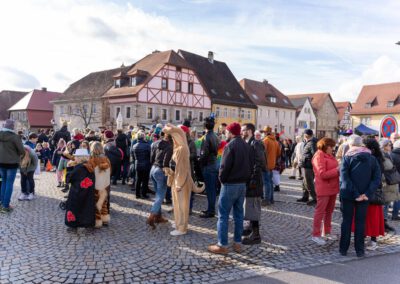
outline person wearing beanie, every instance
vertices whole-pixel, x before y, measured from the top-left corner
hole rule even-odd
[[[314,155],[317,151],[317,139],[313,136],[314,132],[310,129],[305,129],[304,134],[305,142],[301,158],[299,162],[299,166],[304,169],[304,177],[302,186],[303,188],[303,194],[302,198],[298,199],[297,202],[304,202],[311,206],[315,206],[317,202],[317,197],[315,192],[314,179],[315,178],[312,163],[312,159]],[[312,200],[308,200],[311,195]]]
[[[239,123],[231,123],[227,128],[227,137],[229,142],[224,149],[219,172],[219,178],[222,185],[219,198],[218,211],[218,219],[217,230],[218,240],[217,244],[208,246],[208,251],[218,254],[228,254],[228,237],[229,215],[233,208],[234,224],[235,224],[233,250],[238,253],[241,251],[241,246],[243,229],[244,211],[244,201],[246,193],[246,184],[250,181],[251,175],[250,146],[240,137],[241,127]]]
[[[14,131],[14,121],[10,119],[7,119],[3,127],[0,131],[0,174],[2,178],[1,186],[0,205],[0,212],[9,212],[13,209],[10,206],[10,202],[13,191],[13,187],[16,175],[20,162],[21,157],[25,154],[25,150],[21,140],[19,136]]]
[[[204,179],[205,187],[206,192],[207,196],[208,205],[207,210],[201,212],[200,218],[211,218],[215,216],[215,208],[217,188],[218,166],[217,159],[219,140],[214,132],[215,122],[213,117],[206,117],[204,123],[206,133],[202,140],[200,150],[200,155],[199,159]]]
[[[352,227],[353,221],[355,226],[354,242],[356,253],[358,257],[363,257],[365,254],[364,244],[365,234],[366,218],[369,200],[373,197],[375,191],[381,184],[381,173],[380,166],[376,157],[371,154],[371,150],[363,146],[363,142],[361,137],[357,135],[351,135],[348,140],[350,148],[344,157],[342,163],[340,170],[340,194],[342,217],[341,232],[339,248],[341,256],[346,256],[350,245]]]
[[[124,154],[121,149],[118,148],[115,141],[114,140],[114,135],[112,131],[107,129],[104,133],[105,140],[104,150],[105,154],[108,158],[109,159],[111,164],[111,168],[112,184],[115,185],[117,184],[117,181],[120,175],[121,167],[122,162]]]

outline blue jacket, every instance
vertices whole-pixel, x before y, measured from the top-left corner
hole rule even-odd
[[[340,171],[340,198],[348,200],[354,200],[364,193],[369,199],[371,196],[381,184],[381,172],[379,164],[376,158],[371,155],[369,151],[362,147],[356,147],[348,151],[344,157],[343,160]]]
[[[150,170],[151,165],[150,162],[151,145],[148,143],[143,139],[139,139],[137,143],[133,146],[132,151],[133,156],[132,157],[135,163],[135,166],[136,170]]]
[[[29,141],[26,141],[24,145],[26,145],[30,147],[31,149],[35,150],[36,146],[37,145],[32,142],[28,140]]]

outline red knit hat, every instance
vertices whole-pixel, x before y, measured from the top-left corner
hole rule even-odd
[[[104,133],[106,139],[110,139],[114,138],[114,135],[112,131],[110,130],[106,130]]]
[[[226,129],[234,135],[237,136],[239,136],[241,132],[241,125],[239,123],[235,122],[234,122],[230,124],[229,124]]]
[[[180,127],[185,133],[189,133],[190,131],[189,127],[188,127],[184,125],[180,125]]]

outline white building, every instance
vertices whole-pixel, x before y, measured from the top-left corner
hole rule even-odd
[[[246,79],[242,79],[240,83],[245,92],[252,102],[257,105],[256,128],[258,129],[262,129],[270,126],[275,133],[281,133],[282,138],[288,138],[293,139],[295,136],[295,131],[296,109],[287,97],[272,85],[265,80],[262,82]]]
[[[296,115],[296,127],[295,131],[296,135],[300,135],[303,134],[304,130],[309,128],[313,130],[314,134],[316,133],[317,118],[311,103],[310,99],[307,97],[303,98],[292,98],[290,99],[291,103],[295,106],[297,110]]]

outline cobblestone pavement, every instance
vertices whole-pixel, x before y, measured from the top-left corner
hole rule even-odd
[[[225,256],[213,255],[206,251],[207,245],[216,242],[216,219],[200,219],[196,213],[205,208],[206,200],[204,196],[196,196],[195,205],[195,213],[190,219],[190,231],[186,236],[172,237],[168,234],[172,229],[170,224],[159,225],[155,231],[147,228],[145,222],[152,201],[136,200],[128,186],[119,186],[112,189],[111,221],[109,226],[101,229],[86,229],[70,230],[64,224],[64,212],[57,207],[64,194],[56,189],[55,175],[51,173],[43,173],[36,178],[37,190],[37,198],[33,201],[18,202],[16,198],[19,193],[19,178],[15,183],[13,202],[17,207],[10,215],[0,214],[0,283],[127,283],[215,283],[240,279],[267,274],[279,270],[289,270],[355,259],[355,254],[350,253],[348,257],[341,257],[338,253],[338,242],[330,242],[327,246],[319,247],[310,240],[313,211],[312,207],[294,202],[301,194],[300,182],[288,180],[285,174],[282,178],[281,192],[275,194],[275,204],[262,210],[262,231],[263,241],[261,245],[246,247],[240,255],[232,252]],[[379,240],[379,248],[374,252],[367,252],[367,257],[400,251],[400,237],[388,235]],[[333,223],[334,233],[339,233],[340,213],[336,208]],[[391,223],[400,230],[400,222]],[[167,212],[166,216],[171,220],[172,215]],[[171,207],[164,207],[167,211]]]

